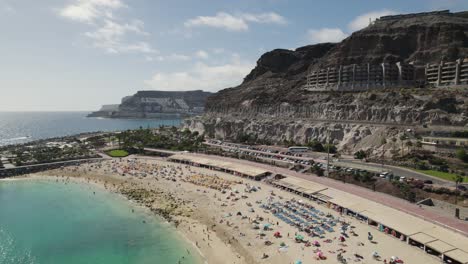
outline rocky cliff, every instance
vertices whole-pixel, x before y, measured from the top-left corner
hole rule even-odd
[[[202,114],[204,112],[204,108],[207,98],[211,93],[199,90],[193,91],[160,91],[152,90],[150,91],[138,91],[135,95],[124,97],[120,105],[105,105],[98,111],[87,115],[91,117],[130,118],[159,118],[164,117],[187,116]]]
[[[304,89],[308,72],[321,67],[363,63],[404,62],[423,67],[427,63],[437,63],[442,60],[451,61],[468,56],[468,17],[466,13],[441,13],[382,18],[366,28],[356,32],[341,42],[336,44],[328,43],[306,46],[293,50],[274,50],[265,54],[257,61],[257,65],[245,78],[242,84],[236,87],[225,89],[208,98],[206,108],[206,113],[203,117],[187,121],[187,126],[191,128],[219,138],[234,139],[241,133],[252,133],[263,139],[267,139],[273,142],[285,139],[293,139],[297,142],[304,142],[313,138],[323,139],[327,126],[342,132],[336,134],[336,141],[343,146],[357,145],[382,127],[412,127],[425,125],[468,126],[468,89],[463,87],[456,89],[436,89],[408,87],[404,89],[371,90],[366,92],[312,92]]]

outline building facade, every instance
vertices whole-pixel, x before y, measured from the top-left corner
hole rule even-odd
[[[399,63],[363,64],[355,64],[342,66],[322,68],[311,72],[307,75],[307,82],[305,88],[312,91],[362,91],[376,88],[399,87],[411,86],[414,85],[415,75],[413,65],[397,62]]]
[[[449,62],[443,61],[436,64],[429,64],[415,68],[413,65],[399,62],[393,64],[389,63],[373,64],[356,64],[332,67],[327,67],[309,72],[304,89],[311,91],[363,91],[371,89],[388,88],[393,88],[432,87],[451,87],[468,86],[468,59],[459,59],[455,61]]]
[[[437,64],[427,64],[425,73],[426,77],[426,84],[433,87],[446,87],[462,85],[468,85],[468,59],[459,59],[453,62],[445,62],[443,61]]]

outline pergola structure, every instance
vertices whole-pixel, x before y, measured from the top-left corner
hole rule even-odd
[[[344,214],[352,215],[364,221],[368,224],[385,233],[411,245],[416,246],[428,253],[439,257],[444,261],[454,264],[468,264],[468,237],[462,235],[449,229],[395,209],[351,194],[346,193],[318,184],[302,179],[292,177],[288,177],[272,182],[272,184],[277,187],[289,191],[306,198],[324,203],[329,207]]]
[[[174,162],[191,165],[192,166],[202,167],[214,170],[220,171],[247,178],[254,180],[260,180],[270,174],[270,172],[266,170],[259,168],[231,162],[216,160],[218,159],[210,159],[205,157],[199,156],[192,154],[185,153],[183,154],[177,154],[169,157],[168,160]]]

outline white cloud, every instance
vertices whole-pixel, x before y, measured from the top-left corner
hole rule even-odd
[[[146,41],[139,38],[151,35],[144,30],[144,22],[140,20],[136,19],[126,22],[116,16],[115,11],[127,6],[120,0],[75,0],[73,4],[68,5],[59,10],[58,14],[67,19],[87,24],[93,29],[83,34],[92,41],[92,46],[101,49],[110,54],[131,53],[150,54],[159,53]],[[148,62],[154,59],[149,56],[144,56]]]
[[[4,3],[3,6],[0,6],[0,13],[11,14],[12,14],[16,13],[16,9],[7,3]]]
[[[100,48],[109,53],[128,53],[132,52],[139,53],[156,53],[156,50],[153,49],[150,44],[144,41],[137,41],[129,42],[125,40],[126,36],[130,33],[134,33],[140,35],[148,35],[148,33],[143,30],[143,21],[135,20],[130,23],[120,24],[111,20],[105,20],[103,25],[94,31],[85,33],[85,36],[93,40],[93,46]]]
[[[187,27],[207,26],[210,27],[220,28],[232,31],[244,31],[248,30],[248,24],[241,18],[230,15],[231,14],[221,12],[216,15],[211,17],[207,16],[200,16],[196,18],[188,20],[183,24]]]
[[[351,31],[356,31],[364,28],[368,26],[370,21],[375,21],[376,19],[382,17],[380,16],[393,15],[397,13],[397,12],[390,10],[385,9],[385,10],[376,11],[372,11],[358,16],[348,24],[348,29]]]
[[[251,71],[255,64],[248,62],[244,62],[234,59],[230,63],[219,65],[210,65],[203,63],[196,63],[189,71],[166,73],[156,73],[150,80],[146,80],[145,84],[153,89],[175,91],[200,89],[214,92],[225,88],[235,86],[240,84],[245,76]]]
[[[338,28],[323,28],[321,29],[317,29],[319,30],[313,29],[309,30],[307,34],[308,36],[308,40],[312,43],[336,42],[339,42],[348,36],[342,30]]]
[[[312,43],[337,42],[341,41],[345,38],[351,33],[358,30],[362,29],[368,26],[370,21],[374,21],[382,16],[391,15],[398,13],[391,10],[383,9],[385,10],[367,12],[354,18],[351,22],[348,23],[348,31],[346,32],[345,31],[340,28],[331,28],[311,29],[307,32],[307,36],[308,40]]]
[[[273,12],[268,12],[270,13],[252,14],[247,13],[241,14],[241,17],[245,19],[247,21],[268,24],[266,23],[277,24],[287,24],[287,22],[285,18],[278,14]]]
[[[187,61],[191,59],[191,57],[186,55],[174,53],[166,57],[166,59],[176,61]]]
[[[249,23],[276,24],[285,24],[287,23],[286,19],[278,14],[273,12],[256,14],[246,13],[242,13],[234,15],[224,12],[220,12],[213,16],[199,16],[195,18],[188,20],[183,24],[187,27],[211,27],[223,29],[230,31],[247,31],[249,28]]]
[[[136,42],[136,43],[120,45],[117,50],[123,53],[129,52],[142,53],[158,53],[160,52],[154,49],[153,49],[149,43],[142,41],[140,42]]]
[[[172,54],[165,56],[161,55],[156,57],[155,59],[160,62],[165,61],[188,61],[192,59],[190,56],[185,55],[176,53],[172,53]]]
[[[205,51],[204,50],[200,50],[196,52],[195,55],[197,57],[201,59],[205,59],[209,58],[209,54]]]
[[[81,22],[85,22],[90,23],[99,18],[105,17],[106,18],[113,18],[113,11],[120,8],[125,7],[125,5],[119,0],[77,0],[74,4],[70,4],[59,10],[59,14],[64,17],[73,20]]]
[[[221,48],[215,48],[214,50],[213,48],[213,53],[217,54],[221,54],[225,52],[225,49]]]

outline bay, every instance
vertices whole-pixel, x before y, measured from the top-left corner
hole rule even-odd
[[[67,183],[44,180],[9,180],[0,182],[0,263],[7,264],[48,264],[63,263],[76,264],[80,263],[113,264],[180,263],[188,264],[201,263],[199,258],[186,241],[181,239],[175,229],[161,219],[142,208],[136,207],[122,197],[104,190],[95,186],[78,183]]]

